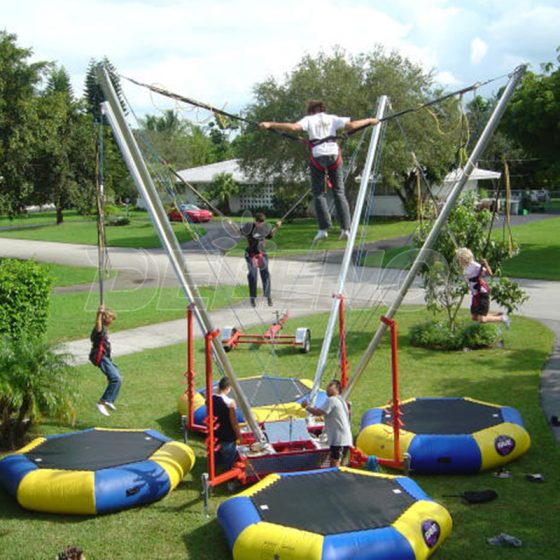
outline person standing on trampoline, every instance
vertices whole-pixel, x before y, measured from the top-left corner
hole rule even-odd
[[[379,124],[377,118],[369,118],[353,121],[348,117],[342,117],[327,113],[325,103],[321,100],[310,100],[307,107],[307,115],[296,123],[272,122],[260,122],[261,129],[273,129],[286,132],[296,132],[305,131],[309,137],[311,186],[319,229],[314,240],[319,240],[328,237],[328,230],[331,226],[331,219],[326,197],[326,187],[332,187],[336,211],[341,230],[340,239],[348,239],[351,222],[349,206],[344,189],[343,179],[342,156],[340,148],[336,141],[337,131],[341,129],[347,132],[366,126]]]
[[[480,323],[499,322],[504,322],[509,329],[510,321],[508,314],[496,313],[489,313],[490,295],[490,289],[482,277],[485,275],[493,276],[492,269],[484,257],[481,264],[474,260],[474,255],[470,249],[464,247],[456,250],[456,257],[459,264],[463,269],[463,274],[468,284],[472,297],[470,310],[471,312],[472,320]]]
[[[348,405],[341,396],[342,388],[340,381],[334,380],[327,385],[326,392],[328,397],[322,408],[314,407],[310,406],[307,400],[302,401],[302,407],[311,414],[315,416],[322,416],[324,419],[328,443],[330,447],[330,464],[332,467],[341,465],[349,450],[353,443],[349,413]]]
[[[241,434],[237,418],[237,410],[235,401],[229,397],[231,386],[229,379],[223,376],[218,383],[218,393],[212,396],[213,413],[217,421],[217,427],[215,433],[219,446],[218,455],[226,471],[230,470],[233,466],[238,456],[236,441],[241,439]]]
[[[273,305],[271,294],[271,284],[269,268],[268,269],[269,260],[265,250],[265,240],[272,238],[281,225],[279,220],[272,229],[265,221],[265,215],[259,212],[252,223],[246,223],[240,228],[240,232],[247,240],[247,247],[245,251],[245,258],[248,269],[248,283],[251,306],[256,307],[257,287],[257,280],[259,271],[263,287],[263,294],[267,301],[269,306]]]
[[[107,378],[108,382],[107,386],[101,398],[96,404],[97,409],[102,415],[106,416],[110,415],[107,409],[114,411],[116,410],[114,403],[118,396],[121,387],[122,381],[119,369],[112,361],[111,356],[111,346],[108,336],[108,329],[117,316],[112,310],[106,310],[102,303],[98,309],[96,317],[95,324],[90,336],[92,347],[89,356],[91,363],[100,369]]]

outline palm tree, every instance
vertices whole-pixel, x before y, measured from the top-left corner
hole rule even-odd
[[[75,395],[70,386],[70,366],[68,362],[69,356],[55,352],[55,348],[42,337],[27,335],[16,338],[4,337],[0,342],[0,448],[15,449],[22,446],[31,427],[40,421],[42,415],[55,416],[61,421],[75,422],[75,412],[73,404]]]

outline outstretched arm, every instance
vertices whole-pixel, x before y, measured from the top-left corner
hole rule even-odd
[[[314,416],[323,416],[325,415],[325,411],[319,408],[310,406],[307,400],[303,400],[305,401],[302,401],[301,406],[308,412]]]
[[[353,121],[349,121],[344,127],[344,131],[352,131],[356,129],[371,125],[373,126],[379,123],[379,119],[371,117],[373,118],[367,118]]]
[[[493,276],[493,274],[492,270],[490,266],[485,258],[482,258],[481,261],[482,265],[484,270],[486,270],[489,276]]]
[[[264,130],[273,129],[283,132],[298,132],[303,130],[301,126],[297,123],[271,122],[265,122],[260,122],[259,127]]]
[[[101,304],[98,309],[97,311],[95,323],[95,328],[97,332],[101,332],[103,327],[102,322],[103,313],[105,309],[103,304]]]

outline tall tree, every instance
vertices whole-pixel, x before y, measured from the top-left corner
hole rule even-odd
[[[503,129],[538,161],[531,162],[530,169],[533,175],[533,182],[541,185],[556,186],[560,178],[560,161],[558,157],[560,150],[560,48],[558,46],[556,62],[550,62],[541,65],[541,73],[527,72],[521,84],[512,97],[502,123]]]
[[[315,57],[306,55],[281,83],[272,77],[254,86],[255,102],[247,108],[247,118],[254,121],[296,121],[303,117],[307,100],[314,98],[325,100],[328,112],[359,118],[375,114],[375,99],[385,94],[391,99],[391,110],[395,111],[415,107],[441,93],[433,85],[433,76],[396,52],[387,53],[380,46],[371,52],[353,57],[340,48],[329,54],[322,53]],[[415,196],[415,169],[411,153],[412,149],[431,180],[440,180],[454,163],[460,132],[456,132],[459,113],[457,101],[451,100],[440,104],[430,112],[422,111],[411,113],[401,118],[398,126],[389,126],[384,139],[384,154],[380,177],[385,187],[392,188],[411,207],[416,207],[408,201]],[[236,145],[244,170],[256,178],[283,176],[288,184],[300,182],[308,165],[306,151],[300,144],[248,127]],[[345,142],[343,149],[347,159],[357,146],[359,134]],[[352,179],[362,171],[366,150],[362,150],[356,166],[350,171]],[[351,180],[347,184],[351,197],[356,181]]]
[[[47,64],[45,62],[29,63],[28,59],[32,54],[32,50],[18,47],[16,43],[17,36],[0,30],[0,210],[12,216],[23,211],[32,191],[31,179],[32,175],[32,160],[34,144],[39,125],[34,97],[43,72]]]

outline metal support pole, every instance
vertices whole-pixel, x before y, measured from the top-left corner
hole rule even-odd
[[[172,228],[134,136],[126,120],[118,97],[114,89],[106,69],[99,64],[96,68],[96,75],[107,101],[100,105],[107,116],[116,140],[137,188],[144,200],[163,247],[167,253],[182,289],[189,303],[194,304],[194,311],[202,332],[209,333],[214,331],[210,318],[195,284],[191,278],[179,244]],[[242,391],[231,364],[219,340],[213,339],[212,344],[213,354],[219,366],[230,381],[236,399],[247,423],[251,429],[257,441],[266,446],[267,441],[254,416],[248,401]]]
[[[345,311],[344,296],[340,293],[338,297],[340,299],[339,310],[339,334],[340,344],[339,348],[340,354],[340,379],[342,390],[346,388],[348,381],[348,368],[345,325]]]
[[[193,315],[192,304],[189,304],[187,311],[187,370],[186,374],[187,378],[188,415],[188,427],[193,430],[194,424],[194,395],[195,391],[194,380],[195,373],[194,368],[194,350]]]
[[[375,156],[381,134],[383,123],[374,126],[363,171],[359,190],[354,211],[350,230],[333,300],[331,311],[325,334],[309,400],[314,404],[325,368],[337,317],[340,300],[338,296],[343,293],[346,279],[351,262],[353,251],[362,213]],[[383,117],[388,100],[386,96],[381,96],[378,101],[378,105],[375,118],[379,119]]]
[[[448,218],[451,211],[469,178],[476,167],[476,163],[482,155],[504,112],[510,98],[526,70],[526,66],[522,65],[516,68],[510,77],[502,95],[486,125],[464,168],[462,173],[454,185],[432,229],[419,252],[402,284],[398,293],[386,314],[387,318],[392,319],[396,313],[426,258],[431,248]],[[369,344],[360,362],[356,367],[342,396],[347,400],[378,346],[387,328],[386,323],[381,323]]]

